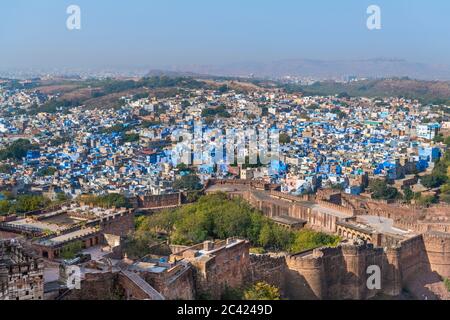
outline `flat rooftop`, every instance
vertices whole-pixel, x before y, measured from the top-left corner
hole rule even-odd
[[[83,229],[72,232],[62,235],[46,240],[42,240],[37,243],[44,246],[51,246],[60,244],[70,240],[74,240],[84,238],[82,237],[87,236],[96,232],[97,232],[97,230],[93,228],[85,228],[87,229]]]
[[[24,227],[23,228],[37,229],[41,231],[45,231],[48,230],[53,232],[57,232],[63,230],[65,226],[61,226],[56,224],[49,223],[42,221],[33,220],[29,218],[23,218],[25,219],[21,219],[14,221],[6,223],[4,224],[7,226],[18,228]]]
[[[339,221],[337,224],[342,226],[347,227],[354,230],[369,234],[376,232],[376,230],[368,225],[352,221],[344,222]]]
[[[165,266],[162,266],[156,263],[142,262],[137,262],[133,264],[127,268],[131,271],[144,271],[154,273],[160,273],[164,272],[169,268]]]
[[[65,213],[61,213],[61,214],[51,217],[43,219],[40,221],[47,223],[57,225],[69,226],[74,225],[80,222],[80,220],[79,219],[75,219],[69,216],[69,214]]]
[[[358,216],[359,222],[367,225],[376,230],[378,233],[389,234],[400,236],[404,236],[413,235],[413,233],[407,230],[404,230],[394,227],[394,223],[393,219],[386,218],[382,217],[366,215]]]

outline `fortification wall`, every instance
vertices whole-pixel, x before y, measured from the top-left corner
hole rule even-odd
[[[286,261],[285,257],[272,257],[268,255],[250,255],[250,275],[248,281],[249,285],[258,282],[265,282],[275,286],[279,288],[283,296],[286,295],[286,276],[287,268]]]
[[[450,234],[440,233],[434,232],[430,232],[423,235],[426,258],[429,264],[431,271],[437,272],[442,277],[450,278]]]
[[[322,248],[292,256],[286,258],[288,283],[287,291],[290,298],[295,299],[368,299],[380,293],[392,295],[398,295],[400,291],[399,276],[396,272],[397,260],[396,255],[391,255],[387,259],[382,248],[376,248],[369,244],[360,245],[342,245],[336,248]],[[368,274],[368,267],[374,265],[379,266],[381,270],[382,281],[386,279],[380,290],[369,290],[367,286]]]
[[[321,200],[317,200],[317,203],[321,205],[323,207],[338,211],[344,214],[346,214],[352,216],[354,215],[354,211],[352,208],[344,207],[340,205],[326,201]]]
[[[314,195],[308,195],[296,196],[284,193],[277,191],[271,190],[269,194],[270,194],[271,197],[289,201],[293,202],[304,201],[314,201],[315,198]]]
[[[134,215],[131,211],[122,214],[112,219],[103,219],[100,223],[101,232],[104,233],[119,236],[125,236],[135,229],[134,219]]]
[[[118,273],[111,273],[107,273],[87,274],[85,278],[81,283],[81,290],[72,290],[64,296],[63,300],[117,300],[125,298],[125,291],[118,286]]]
[[[386,248],[383,263],[383,269],[382,285],[383,293],[390,296],[397,296],[401,294],[403,285],[402,282],[402,276],[400,270],[400,247],[396,247],[392,248]]]
[[[244,241],[243,242],[225,247],[213,252],[209,259],[194,259],[190,261],[196,268],[195,276],[196,284],[196,292],[201,295],[206,293],[213,299],[220,299],[223,293],[229,288],[239,288],[243,286],[248,278],[250,262],[249,252],[250,246],[250,242]]]
[[[324,272],[324,268],[322,258],[312,251],[308,251],[301,254],[290,256],[285,259],[288,267],[287,276],[287,281],[289,285],[287,288],[287,294],[290,299],[297,300],[311,300],[324,299],[326,298],[325,289],[325,285],[326,281]]]
[[[403,283],[406,284],[410,282],[412,278],[417,277],[418,274],[427,270],[428,266],[424,244],[423,237],[419,235],[406,240],[405,240],[400,243],[399,254],[400,252],[399,261],[399,265]]]
[[[173,193],[175,194],[152,195],[142,196],[134,198],[131,202],[133,203],[134,207],[139,209],[143,208],[147,209],[156,208],[170,207],[177,206],[181,205],[182,199],[181,193]]]
[[[269,199],[265,200],[261,200],[251,191],[230,195],[233,197],[241,197],[248,202],[251,206],[260,211],[265,215],[269,217],[284,215],[290,215],[290,209],[292,205],[290,202],[282,202],[280,201],[276,202]]]
[[[139,285],[126,276],[121,272],[120,272],[117,277],[116,286],[116,290],[121,290],[124,294],[125,299],[128,300],[149,300],[149,299],[153,300]],[[157,292],[154,293],[158,294]],[[143,278],[142,281],[144,281]]]
[[[344,264],[344,269],[341,268],[341,272],[340,297],[344,299],[368,299],[373,297],[382,292],[382,288],[379,290],[370,290],[367,285],[367,281],[369,277],[368,270],[369,266],[378,266],[381,270],[381,279],[383,279],[385,270],[383,268],[384,256],[384,252],[382,248],[376,248],[370,244],[365,244],[356,246],[352,245],[346,245],[342,246],[342,252]],[[333,291],[333,295],[329,295],[332,299],[336,298]]]
[[[166,272],[160,273],[142,273],[143,278],[153,287],[159,292],[168,300],[195,300],[195,286],[192,267],[182,265],[178,265]]]

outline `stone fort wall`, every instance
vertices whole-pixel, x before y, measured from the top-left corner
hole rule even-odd
[[[290,298],[295,299],[368,299],[379,293],[383,293],[383,285],[381,290],[369,290],[367,287],[367,280],[370,275],[367,274],[367,268],[372,265],[380,266],[383,280],[390,270],[384,263],[384,254],[383,249],[374,247],[368,244],[358,245],[359,246],[347,245],[343,245],[336,248],[322,248],[287,257],[288,273],[288,280],[291,285],[288,289],[288,294]]]
[[[435,232],[430,232],[423,235],[426,258],[425,263],[428,264],[432,272],[436,272],[443,277],[450,278],[450,234]]]
[[[156,208],[173,207],[181,205],[182,201],[182,197],[181,193],[172,193],[174,194],[152,195],[140,196],[130,199],[131,202],[134,208],[139,209],[149,209]]]
[[[189,266],[185,267],[184,265],[178,265],[166,272],[156,273],[145,273],[141,272],[142,277],[153,287],[167,299],[170,300],[194,300],[196,294],[193,273],[193,269]]]
[[[250,263],[248,284],[251,284],[259,282],[265,282],[269,284],[273,285],[279,288],[283,296],[286,296],[287,292],[286,291],[289,285],[286,281],[287,266],[285,257],[274,257],[266,255],[250,255]]]

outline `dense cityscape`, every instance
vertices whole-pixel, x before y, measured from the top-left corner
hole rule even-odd
[[[0,151],[1,165],[0,235],[4,241],[2,252],[16,263],[11,254],[24,249],[34,277],[19,278],[3,283],[2,296],[8,299],[224,299],[228,296],[241,299],[252,295],[269,294],[275,299],[366,299],[382,296],[404,299],[447,299],[448,267],[443,246],[442,258],[435,252],[427,267],[423,261],[435,238],[447,239],[450,190],[447,186],[449,130],[448,107],[399,97],[351,97],[345,93],[328,96],[310,95],[285,89],[285,84],[270,82],[255,83],[238,80],[175,78],[163,76],[129,80],[111,79],[85,80],[2,80],[0,96],[2,146]],[[336,248],[345,260],[345,251],[353,246],[365,254],[379,254],[380,266],[389,261],[388,251],[397,248],[399,261],[403,259],[402,247],[409,247],[411,242],[416,247],[414,268],[439,272],[440,276],[429,283],[421,277],[410,278],[401,261],[394,271],[381,267],[390,279],[397,272],[390,284],[376,290],[344,290],[345,272],[335,281],[340,290],[318,288],[313,278],[304,280],[312,292],[304,292],[301,284],[292,279],[292,269],[302,274],[305,263],[319,254],[322,247]],[[243,143],[244,151],[232,149],[237,158],[227,162],[228,157],[206,161],[191,154],[182,163],[178,154],[181,130],[188,133],[201,130],[200,143],[210,147],[214,142],[207,133],[213,131],[224,133],[233,128]],[[249,130],[276,132],[277,157],[263,163],[261,154],[254,163],[250,161],[251,141]],[[79,270],[78,291],[67,283],[67,270]],[[366,275],[365,270],[353,285],[360,287]],[[243,258],[226,262],[236,252]],[[199,271],[206,275],[202,281],[196,275]],[[100,283],[104,291],[91,290]],[[105,106],[92,108],[100,101]],[[222,143],[223,152],[230,150]],[[211,269],[211,260],[218,265]]]
[[[286,312],[291,317],[311,310],[315,315],[376,316],[392,311],[382,307],[371,309],[377,303],[391,304],[408,303],[398,309],[402,317],[428,301],[436,301],[435,308],[450,300],[450,70],[448,14],[450,3],[411,1],[245,1],[86,1],[13,1],[0,4],[0,250],[0,316],[6,317],[6,310],[61,317],[74,309],[92,317],[108,312],[129,317],[141,306],[145,316],[162,310],[162,316],[183,319],[246,318],[272,319]],[[333,306],[350,302],[349,307]]]

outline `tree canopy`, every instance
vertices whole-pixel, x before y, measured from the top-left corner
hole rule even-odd
[[[109,195],[95,196],[90,195],[88,196],[82,196],[79,200],[99,207],[106,208],[128,208],[132,207],[128,199],[124,196],[120,194],[107,194]]]
[[[191,191],[200,190],[202,189],[202,185],[199,178],[194,174],[190,174],[181,177],[174,182],[173,187],[178,190],[184,190]]]
[[[244,300],[268,300],[273,301],[282,299],[281,298],[280,289],[265,282],[258,282],[244,292]]]
[[[36,149],[36,146],[32,145],[30,141],[25,139],[20,139],[15,141],[4,149],[0,150],[0,160],[20,160],[25,157],[28,151],[31,150]]]
[[[397,189],[388,185],[386,181],[380,180],[374,180],[370,182],[370,188],[372,191],[372,197],[373,199],[382,200],[391,200],[395,199],[399,197],[399,193]]]
[[[4,215],[16,213],[25,213],[34,211],[48,207],[51,203],[51,201],[43,196],[33,195],[21,195],[16,198],[5,200],[0,200],[0,215]]]
[[[225,239],[231,237],[241,237],[249,240],[253,246],[276,251],[298,252],[321,246],[332,246],[338,244],[340,238],[308,230],[296,231],[289,231],[277,225],[258,211],[250,207],[248,203],[241,199],[228,199],[227,194],[215,194],[202,197],[195,203],[171,211],[167,211],[140,219],[137,232],[147,232],[151,233],[166,232],[169,236],[171,244],[192,245],[211,239]]]

